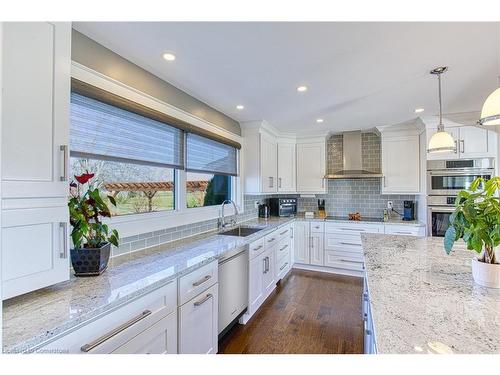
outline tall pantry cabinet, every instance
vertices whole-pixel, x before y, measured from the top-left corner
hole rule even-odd
[[[69,279],[69,255],[67,194],[68,190],[68,160],[71,48],[71,23],[30,22],[26,23],[4,23],[3,27],[2,82],[3,80],[1,157],[2,177],[2,299],[11,297]]]

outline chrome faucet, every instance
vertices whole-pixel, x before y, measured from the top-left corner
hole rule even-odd
[[[236,225],[237,221],[236,218],[238,214],[239,213],[236,205],[234,201],[230,200],[224,200],[224,201],[221,205],[221,215],[218,220],[218,229],[225,229],[228,225],[225,220],[224,209],[224,208],[227,203],[231,203],[233,205],[234,209],[234,214],[235,218],[231,220],[230,225]]]

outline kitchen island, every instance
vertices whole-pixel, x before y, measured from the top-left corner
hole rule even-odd
[[[493,289],[482,287],[474,283],[471,272],[471,263],[474,253],[466,250],[464,243],[457,242],[452,253],[448,256],[444,250],[442,238],[428,237],[421,238],[402,236],[374,234],[362,234],[362,242],[365,260],[365,269],[374,339],[376,343],[376,352],[381,354],[438,353],[500,353],[500,289]]]

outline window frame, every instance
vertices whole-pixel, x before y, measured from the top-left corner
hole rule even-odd
[[[174,169],[174,210],[160,211],[122,215],[102,220],[119,231],[122,238],[134,235],[215,219],[219,217],[220,209],[219,205],[192,208],[187,208],[186,201],[186,170]],[[105,75],[95,71],[72,60],[71,76],[81,81],[110,92],[192,124],[204,130],[209,131],[224,137],[243,144],[243,138],[237,135],[162,101]],[[237,166],[238,176],[231,176],[231,199],[235,202],[240,213],[244,213],[241,162],[244,152],[244,148],[237,150]],[[234,214],[232,204],[225,208],[228,215]]]

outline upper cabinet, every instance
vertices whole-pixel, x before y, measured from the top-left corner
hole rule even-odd
[[[445,127],[446,131],[451,134],[455,141],[455,149],[453,152],[439,153],[427,153],[427,160],[444,160],[464,158],[496,157],[497,143],[496,138],[496,134],[494,131],[475,126],[457,126],[455,127]],[[427,142],[437,130],[436,128],[427,128]]]
[[[419,151],[420,147],[418,131],[389,131],[381,133],[382,163],[382,173],[381,190],[382,194],[412,194],[419,193],[420,189],[420,158]]]
[[[283,193],[292,192],[296,192],[296,146],[294,142],[279,142],[278,145],[278,191]]]
[[[326,172],[326,143],[324,138],[318,139],[310,139],[298,140],[296,147],[297,157],[297,192],[302,193],[324,193],[326,190],[326,182],[324,177]]]
[[[260,134],[260,184],[261,192],[268,193],[277,192],[278,188],[277,155],[277,144],[276,139],[265,134]]]

